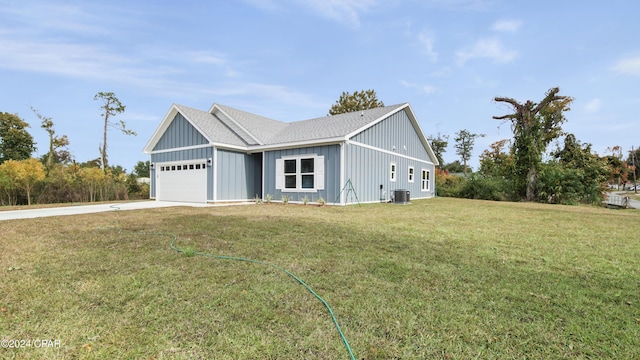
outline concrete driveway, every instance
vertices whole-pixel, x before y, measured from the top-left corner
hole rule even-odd
[[[141,201],[139,202],[113,203],[90,205],[75,205],[60,207],[4,211],[0,211],[0,221],[4,220],[25,219],[42,217],[59,216],[73,215],[104,212],[114,211],[133,210],[181,206],[200,207],[215,206],[210,204],[198,203],[168,202],[166,201]]]

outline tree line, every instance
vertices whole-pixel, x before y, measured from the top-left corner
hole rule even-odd
[[[625,160],[621,146],[614,146],[606,150],[611,153],[601,157],[592,151],[591,144],[579,142],[575,135],[562,131],[562,124],[566,122],[565,112],[569,111],[573,98],[559,95],[559,88],[555,87],[549,90],[540,102],[528,101],[521,103],[512,98],[495,97],[493,101],[508,104],[513,113],[492,117],[510,123],[514,138],[496,141],[480,155],[480,169],[470,173],[468,165],[476,139],[486,135],[473,133],[465,129],[458,131],[454,136],[456,154],[462,159],[445,165],[442,156],[448,145],[449,135],[430,136],[428,139],[441,166],[436,171],[436,187],[439,196],[449,196],[491,200],[532,201],[567,204],[586,203],[600,203],[608,184],[618,184],[639,178],[640,149],[635,148]],[[0,112],[0,205],[70,202],[87,202],[149,197],[148,184],[139,184],[138,177],[149,177],[149,161],[139,161],[130,175],[120,166],[108,166],[107,135],[110,128],[127,135],[137,135],[121,120],[114,123],[113,118],[126,110],[113,92],[99,92],[93,99],[101,101],[103,136],[99,149],[99,158],[78,164],[68,150],[69,138],[56,133],[52,119],[41,114],[34,107],[30,108],[41,121],[41,126],[49,135],[49,151],[38,160],[30,156],[36,150],[33,138],[27,129],[30,125],[16,115]],[[332,115],[384,106],[373,89],[349,93],[344,91],[328,112]],[[548,149],[554,140],[558,144],[555,149]],[[465,176],[453,176],[450,172],[460,172]]]
[[[609,184],[623,184],[630,180],[634,182],[639,178],[640,149],[634,148],[625,160],[621,146],[614,146],[606,150],[611,154],[600,156],[591,150],[591,144],[580,142],[575,135],[563,131],[562,126],[566,121],[565,113],[569,111],[573,98],[559,94],[560,89],[555,87],[548,90],[543,99],[538,102],[528,100],[522,103],[510,97],[495,97],[493,101],[507,105],[513,110],[510,114],[493,116],[494,120],[510,122],[513,138],[496,141],[480,155],[480,168],[474,172],[470,171],[468,164],[472,154],[476,139],[486,135],[473,133],[466,129],[455,132],[454,148],[460,159],[448,164],[444,163],[443,155],[449,143],[449,135],[438,134],[427,138],[440,165],[436,170],[436,190],[439,196],[447,196],[494,200],[531,201],[566,204],[589,203],[600,204]],[[384,106],[373,89],[351,93],[344,92],[328,112],[332,115]],[[555,148],[550,149],[552,143],[556,144]],[[452,175],[460,172],[463,176]]]
[[[549,90],[540,102],[526,101],[521,103],[512,98],[496,97],[493,101],[508,104],[514,112],[506,115],[492,116],[496,120],[510,122],[513,138],[496,141],[480,155],[480,168],[468,176],[466,162],[470,157],[475,138],[484,136],[484,134],[473,134],[466,130],[456,133],[456,152],[464,163],[457,161],[447,164],[442,163],[442,155],[448,144],[448,136],[439,134],[428,138],[441,164],[436,175],[436,188],[439,196],[447,196],[493,200],[530,201],[565,204],[589,203],[600,204],[609,185],[614,184],[618,185],[637,178],[639,150],[634,150],[625,160],[620,146],[614,146],[606,150],[611,154],[600,156],[591,149],[591,144],[580,142],[574,134],[563,131],[562,126],[567,120],[564,114],[569,111],[573,98],[559,95],[559,88],[555,87]],[[465,173],[462,177],[453,175],[448,171]],[[553,142],[557,145],[550,149]]]
[[[129,175],[120,165],[112,166],[108,165],[107,146],[107,135],[110,128],[115,129],[127,135],[136,135],[133,131],[127,128],[124,121],[114,122],[113,117],[124,112],[125,107],[112,92],[98,92],[93,99],[101,102],[103,133],[102,142],[99,147],[99,157],[79,164],[68,149],[70,142],[68,136],[56,134],[53,118],[43,116],[35,107],[29,107],[41,122],[41,128],[47,132],[49,140],[47,153],[37,159],[31,156],[37,149],[33,137],[29,132],[30,125],[16,114],[0,112],[0,205],[14,205],[40,203],[87,202],[131,199],[132,198],[148,198],[149,191],[148,184],[139,182],[139,178],[149,176],[149,161],[139,161]]]

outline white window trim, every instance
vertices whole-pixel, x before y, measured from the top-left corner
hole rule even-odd
[[[414,183],[415,175],[415,170],[413,166],[409,166],[408,169],[408,182],[410,183]]]
[[[390,164],[390,181],[392,182],[396,182],[397,178],[397,167],[396,163],[392,162]]]
[[[426,169],[422,169],[421,172],[421,191],[425,192],[430,191],[430,170]],[[426,177],[424,176],[426,173]]]
[[[276,160],[276,189],[282,192],[316,192],[320,190],[324,190],[325,177],[324,166],[325,168],[324,160],[324,156],[319,156],[316,154],[301,154],[303,155],[288,156],[284,156]],[[300,164],[301,159],[308,159],[313,157],[314,161],[314,188],[302,188],[302,176]],[[284,161],[286,160],[296,160],[296,188],[286,188],[285,184]],[[286,174],[290,176],[294,174]],[[306,172],[304,175],[308,175]]]

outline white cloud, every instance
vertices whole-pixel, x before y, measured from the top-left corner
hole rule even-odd
[[[111,78],[119,67],[132,61],[122,56],[112,54],[102,48],[96,46],[70,43],[60,43],[29,41],[29,39],[16,40],[0,39],[0,48],[4,49],[9,56],[0,57],[0,68],[23,71],[46,73],[84,78],[103,79]]]
[[[205,51],[192,51],[185,54],[187,58],[194,62],[215,65],[223,65],[227,63],[225,58],[219,54]]]
[[[494,0],[427,0],[426,3],[433,6],[440,8],[455,10],[460,11],[485,11],[491,7],[492,7],[495,2]]]
[[[309,7],[313,10],[315,14],[346,24],[354,28],[360,28],[360,13],[363,12],[376,5],[377,0],[294,0],[302,6]]]
[[[422,85],[414,83],[406,82],[408,81],[401,80],[400,83],[404,86],[408,88],[411,88],[416,89],[428,95],[433,93],[437,90],[434,86],[430,85]]]
[[[598,98],[595,98],[588,102],[585,106],[585,110],[589,113],[596,113],[601,109],[602,105],[602,100]]]
[[[122,117],[125,117],[127,121],[132,121],[151,122],[155,122],[159,121],[160,117],[156,114],[148,114],[132,111],[127,110],[124,116]]]
[[[622,74],[637,76],[640,76],[640,56],[637,57],[620,59],[614,66],[613,70]]]
[[[317,16],[326,18],[349,26],[353,28],[360,28],[360,14],[366,11],[377,4],[379,0],[288,0],[278,2],[274,0],[243,0],[251,5],[266,11],[284,11],[288,8],[287,4],[292,4],[298,7],[310,9],[313,14]]]
[[[437,53],[434,49],[434,39],[433,35],[429,34],[424,33],[426,32],[421,32],[418,36],[418,40],[423,44],[424,48],[424,50],[427,56],[431,61],[436,62],[438,57]]]
[[[517,56],[517,51],[505,49],[500,40],[493,38],[484,38],[479,40],[472,46],[461,50],[456,53],[459,65],[463,65],[469,60],[477,58],[489,58],[494,60],[499,63],[506,63],[514,60]]]
[[[495,22],[492,26],[492,30],[500,32],[509,32],[514,33],[518,31],[522,25],[522,21],[518,20],[500,20]]]
[[[446,78],[451,76],[454,72],[452,68],[448,67],[445,67],[434,71],[429,74],[429,76],[436,78]]]

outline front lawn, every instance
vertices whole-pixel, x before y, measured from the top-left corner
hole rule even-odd
[[[350,357],[325,306],[280,267],[300,277],[329,303],[357,359],[376,359],[635,358],[640,356],[640,211],[589,207],[478,201],[439,197],[406,205],[377,204],[341,207],[270,204],[203,208],[170,208],[0,222],[0,339],[59,339],[59,347],[0,348],[0,358],[137,359],[345,359]],[[200,256],[198,252],[264,261],[275,266]],[[177,236],[176,246],[193,256],[176,252],[168,245]]]

